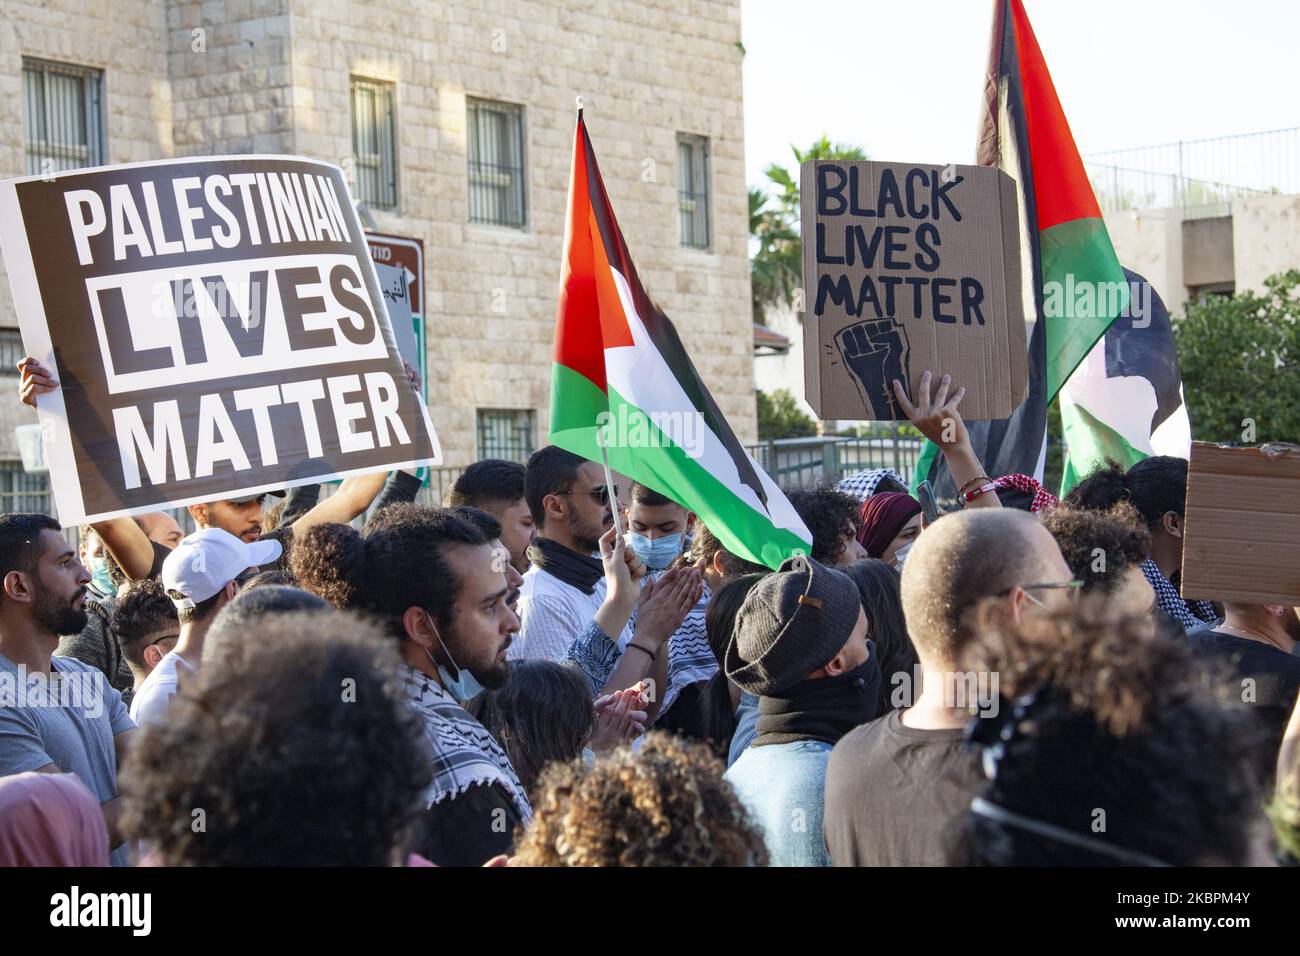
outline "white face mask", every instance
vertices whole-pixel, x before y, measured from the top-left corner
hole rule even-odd
[[[901,547],[895,552],[894,561],[895,568],[901,571],[903,567],[907,555],[914,543],[914,540]]]

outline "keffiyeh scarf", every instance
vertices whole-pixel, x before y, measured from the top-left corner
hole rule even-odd
[[[1167,579],[1153,560],[1149,558],[1141,563],[1140,567],[1155,592],[1158,606],[1167,613],[1186,630],[1192,630],[1208,623],[1212,624],[1218,622],[1218,617],[1211,602],[1185,600],[1171,581]]]
[[[906,487],[907,483],[896,471],[890,468],[882,468],[861,471],[844,477],[836,485],[837,490],[854,496],[860,500],[865,500],[873,495],[878,484],[886,477],[891,478],[898,482],[901,486]]]
[[[1032,501],[1029,509],[1032,514],[1055,506],[1059,504],[1059,499],[1045,489],[1041,483],[1032,477],[1024,474],[1012,474],[996,478],[993,482],[997,487],[1017,490],[1032,496]]]
[[[502,747],[485,727],[476,720],[433,679],[408,665],[402,665],[403,687],[409,701],[420,715],[425,735],[430,746],[434,780],[426,796],[426,806],[457,797],[471,786],[499,784],[507,791],[522,820],[527,823],[531,817],[531,807],[518,777]]]

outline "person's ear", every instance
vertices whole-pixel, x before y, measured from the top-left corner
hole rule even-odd
[[[225,601],[228,602],[234,598],[238,591],[238,584],[233,580],[228,582],[223,589],[225,596]]]
[[[430,622],[427,612],[417,606],[408,607],[403,613],[402,619],[405,635],[409,640],[426,649],[431,649],[437,640],[437,636]]]
[[[1271,617],[1280,618],[1284,616],[1287,612],[1291,610],[1288,606],[1268,604],[1270,605],[1264,605],[1265,610]]]
[[[722,555],[724,550],[720,549],[714,553],[711,564],[712,571],[721,578],[725,576]]]
[[[202,527],[208,525],[208,506],[205,504],[190,504],[188,508],[189,513],[196,524]]]
[[[1181,538],[1183,533],[1183,517],[1172,511],[1167,511],[1162,517],[1161,521],[1164,531],[1172,537]]]
[[[3,580],[3,589],[6,596],[18,602],[29,603],[32,599],[32,593],[29,581],[24,573],[15,570],[6,574]]]
[[[163,656],[163,652],[155,644],[144,648],[143,657],[147,666],[151,669],[157,666]]]
[[[1027,592],[1018,585],[1013,587],[1008,596],[1006,607],[1009,621],[1013,624],[1018,626],[1022,623],[1028,601]]]
[[[565,514],[564,508],[562,500],[564,496],[552,493],[544,496],[543,501],[544,515],[549,518],[552,517],[559,519],[563,518]]]
[[[843,649],[838,654],[823,666],[822,670],[830,677],[838,676],[848,671]]]

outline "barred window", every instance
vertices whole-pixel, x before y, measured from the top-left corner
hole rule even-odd
[[[467,110],[469,222],[524,228],[526,224],[526,206],[523,107],[516,105],[468,98]]]
[[[0,512],[19,512],[53,514],[53,503],[48,474],[30,474],[25,471],[21,461],[0,461]]]
[[[478,459],[497,458],[525,463],[535,449],[533,441],[534,425],[534,410],[513,410],[479,409],[478,414]]]
[[[25,96],[27,170],[30,176],[104,164],[104,155],[101,71],[67,64],[25,59],[23,65]]]
[[[18,376],[17,363],[26,355],[20,331],[16,329],[0,329],[0,376]]]
[[[678,187],[682,245],[693,248],[708,249],[710,242],[709,201],[709,140],[704,137],[682,134],[678,135]]]
[[[395,96],[395,84],[352,77],[350,82],[352,113],[352,140],[356,198],[374,208],[395,210],[398,204],[397,185]]]

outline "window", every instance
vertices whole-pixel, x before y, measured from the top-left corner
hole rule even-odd
[[[0,329],[0,376],[18,376],[17,364],[26,354],[20,332],[15,329]]]
[[[520,106],[488,101],[469,99],[467,103],[469,222],[524,228],[526,223],[523,110]]]
[[[396,127],[394,113],[394,84],[355,78],[351,79],[352,135],[356,199],[374,208],[395,210],[398,204],[396,166]]]
[[[44,61],[24,60],[27,172],[32,175],[100,165],[104,162],[102,94],[102,74],[98,70]]]
[[[703,137],[679,134],[678,141],[678,187],[682,245],[693,248],[708,249],[710,241],[709,208],[709,140]]]
[[[0,461],[0,512],[23,512],[47,514],[53,514],[53,504],[48,474],[30,474],[25,471],[21,461]]]
[[[478,459],[498,458],[524,463],[534,450],[533,437],[534,412],[530,410],[495,410],[479,409],[478,414]]]

